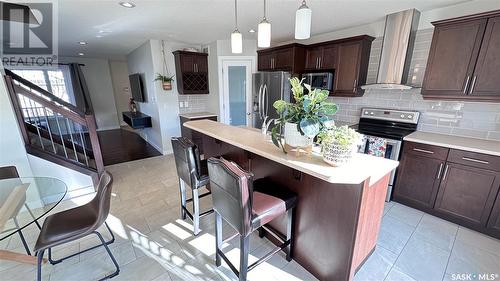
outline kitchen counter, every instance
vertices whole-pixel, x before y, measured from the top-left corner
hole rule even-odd
[[[417,131],[405,137],[404,140],[414,142],[432,145],[445,147],[455,149],[469,151],[479,153],[487,154],[496,156],[500,156],[500,141],[487,140],[472,138],[432,133]]]
[[[194,113],[187,113],[179,114],[180,117],[183,117],[189,119],[198,119],[210,117],[217,117],[217,114],[215,114],[208,112],[198,112]]]
[[[395,169],[398,165],[397,161],[357,153],[350,162],[340,167],[334,167],[324,162],[320,154],[316,151],[309,156],[304,154],[298,157],[293,154],[286,154],[272,143],[270,136],[266,136],[255,130],[250,130],[246,128],[236,127],[208,120],[187,121],[184,126],[191,129],[258,155],[300,171],[330,183],[345,184],[359,184],[367,180],[372,184],[378,181],[385,175]]]
[[[355,272],[374,251],[378,237],[391,172],[397,167],[399,162],[358,153],[346,166],[333,167],[322,161],[319,151],[297,157],[293,154],[285,154],[271,142],[270,137],[262,134],[260,130],[231,126],[208,120],[185,121],[184,128],[201,136],[205,158],[221,156],[238,164],[244,169],[253,173],[254,179],[265,178],[274,183],[288,189],[296,194],[298,202],[295,212],[294,241],[293,259],[305,268],[320,280],[348,281],[353,280]],[[283,220],[278,219],[268,224],[282,233],[286,233],[286,226]],[[275,185],[271,184],[265,188],[274,189]]]

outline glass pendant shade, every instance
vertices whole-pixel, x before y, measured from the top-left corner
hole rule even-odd
[[[312,15],[312,11],[306,4],[303,0],[302,4],[296,12],[295,33],[295,39],[306,39],[310,38],[311,26]]]
[[[237,30],[235,30],[231,35],[231,49],[232,53],[237,54],[241,54],[242,52],[242,34]]]
[[[259,23],[258,28],[258,47],[263,48],[265,48],[270,47],[271,39],[271,24],[265,19]]]

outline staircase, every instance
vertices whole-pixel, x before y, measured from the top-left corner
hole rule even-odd
[[[94,115],[87,112],[83,112],[78,108],[54,95],[40,87],[6,69],[6,73],[4,77],[22,135],[27,153],[91,176],[95,182],[104,170],[102,155],[97,133]]]

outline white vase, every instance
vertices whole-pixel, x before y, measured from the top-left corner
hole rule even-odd
[[[306,147],[312,145],[313,141],[313,139],[301,134],[297,127],[297,123],[293,123],[287,122],[284,127],[284,139],[286,144],[292,147]]]
[[[346,147],[342,146],[335,142],[328,144],[322,144],[322,150],[323,160],[327,163],[333,166],[340,166],[346,164],[353,156],[357,150],[357,146],[356,144]]]

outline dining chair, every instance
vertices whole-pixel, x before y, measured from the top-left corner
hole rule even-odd
[[[24,206],[32,218],[39,229],[41,229],[41,227],[33,213],[26,202],[26,191],[25,189],[24,197],[20,198],[17,202],[17,204],[10,214],[10,216],[6,219],[13,219],[13,221],[17,230],[16,232],[19,234],[21,241],[28,255],[31,255],[30,249],[23,234],[21,229],[20,229],[18,221],[16,216],[19,212],[22,207]],[[12,179],[19,178],[19,175],[16,166],[5,166],[0,168],[0,180],[5,179]],[[9,190],[5,192],[13,192],[13,190]],[[0,202],[1,205],[5,204],[5,202]],[[10,187],[15,189],[15,186]]]
[[[104,247],[111,259],[116,269],[113,273],[103,278],[102,280],[111,278],[117,276],[120,271],[119,266],[108,245],[114,242],[115,238],[110,228],[106,222],[110,209],[110,203],[113,180],[112,175],[106,171],[101,176],[98,185],[97,191],[95,197],[87,204],[48,216],[43,223],[41,232],[36,242],[34,249],[37,255],[37,280],[41,281],[41,267],[43,260],[44,251],[48,249],[48,256],[50,264],[56,264],[74,256],[102,246]],[[59,245],[71,242],[94,233],[102,243],[79,252],[57,260],[52,260],[52,248]],[[111,235],[111,240],[105,241],[102,235],[96,230],[104,224]]]
[[[286,188],[277,184],[266,178],[253,181],[254,175],[244,170],[235,163],[224,159],[209,158],[208,165],[215,215],[216,257],[216,266],[220,266],[223,258],[230,268],[238,277],[240,281],[246,280],[248,272],[267,260],[280,251],[285,251],[287,261],[291,261],[293,253],[294,225],[294,211],[297,204],[297,195]],[[263,228],[281,244],[267,254],[250,265],[248,264],[250,233]],[[222,251],[222,245],[235,237],[240,237],[240,259],[239,270],[233,265]],[[266,225],[273,220],[285,214],[287,220],[286,235],[282,234],[275,229]],[[222,220],[226,221],[237,233],[224,240],[222,236]]]
[[[193,222],[194,227],[193,232],[195,236],[199,234],[200,230],[199,223],[200,218],[205,216],[213,212],[213,208],[200,214],[200,208],[199,204],[200,198],[210,195],[210,191],[200,194],[199,191],[202,187],[209,185],[208,169],[207,171],[206,160],[202,161],[200,158],[198,147],[189,139],[184,137],[173,137],[171,140],[177,172],[179,178],[179,182],[181,201],[181,217],[183,220],[188,216]],[[187,199],[186,190],[186,183],[192,189],[192,198]],[[191,214],[186,205],[189,202],[193,202],[193,214]]]

